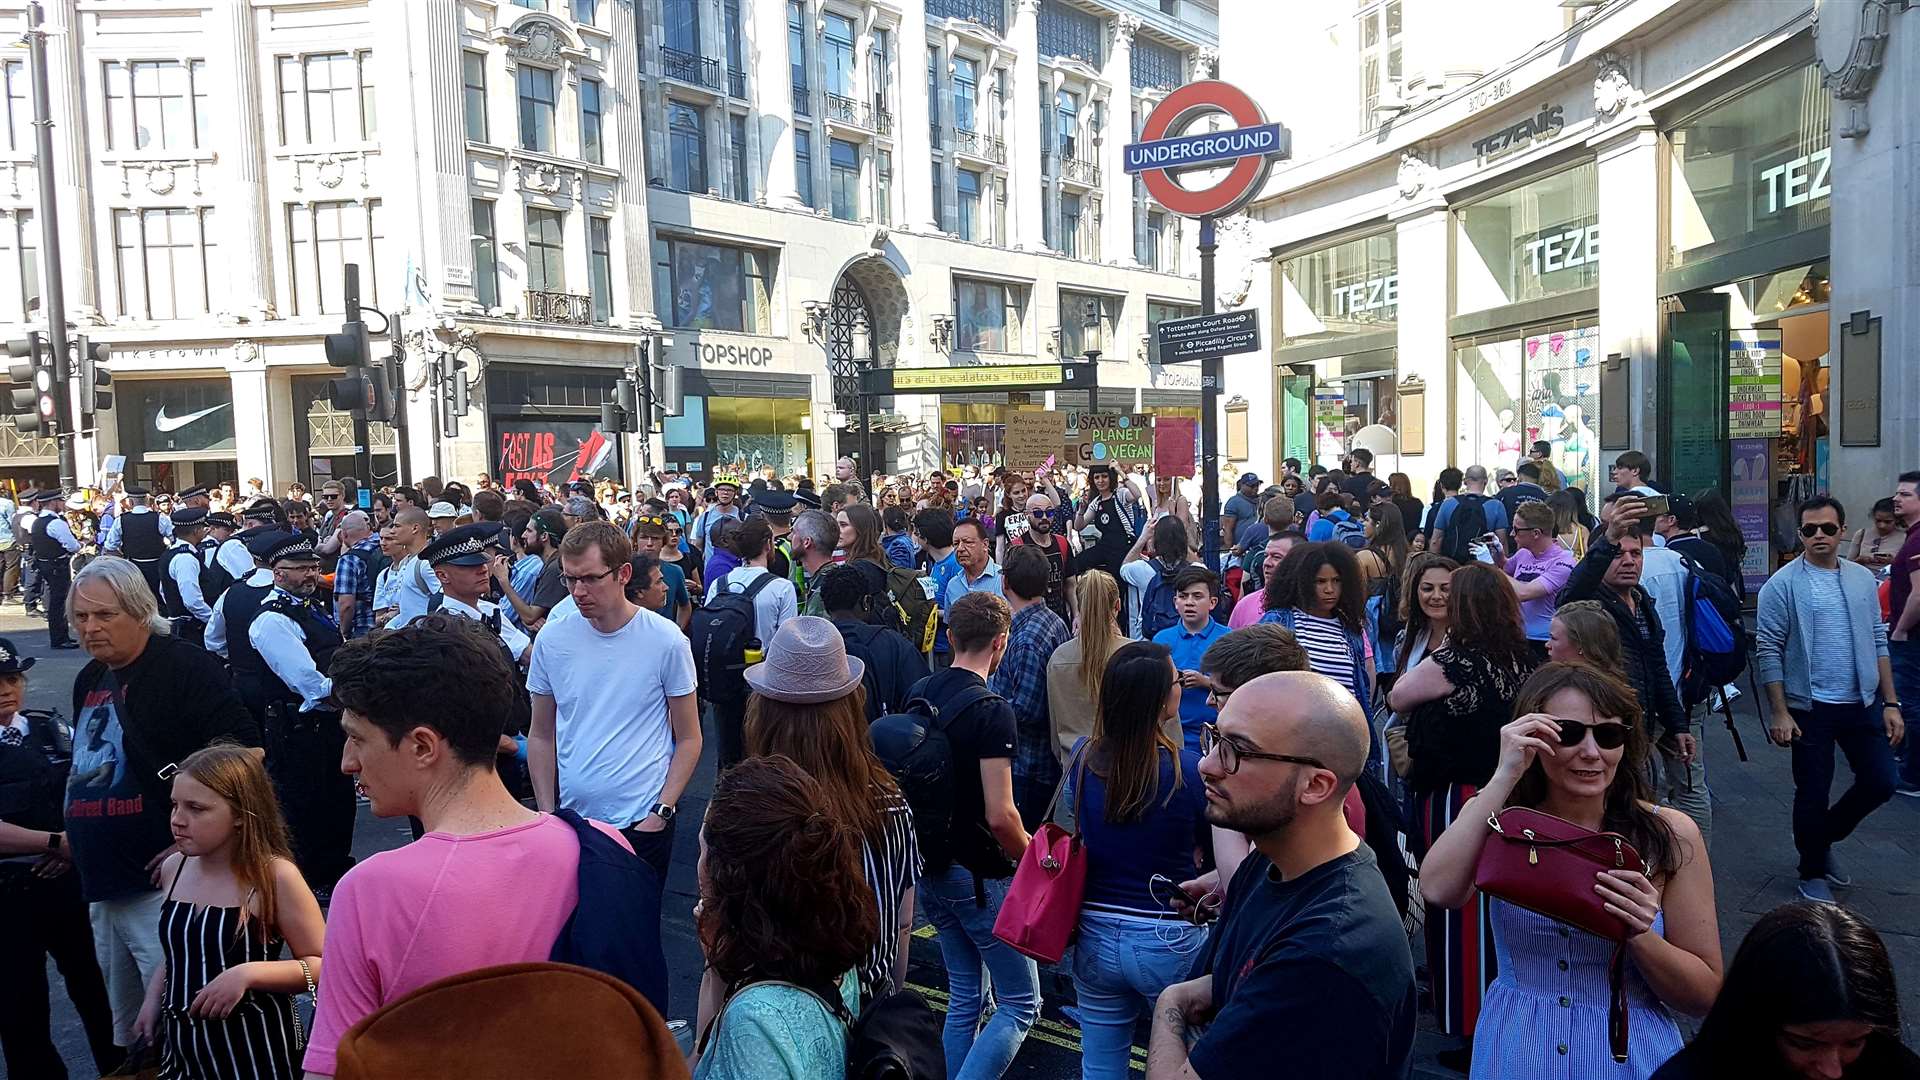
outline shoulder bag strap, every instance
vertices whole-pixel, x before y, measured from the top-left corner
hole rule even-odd
[[[1062,795],[1070,777],[1074,783],[1074,797],[1070,811],[1072,816],[1065,826],[1069,832],[1077,835],[1079,831],[1079,809],[1083,799],[1084,786],[1085,756],[1091,742],[1091,737],[1083,736],[1075,744],[1069,762],[1041,820],[1045,822],[1053,821]]]

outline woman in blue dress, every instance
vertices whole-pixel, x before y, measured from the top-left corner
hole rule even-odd
[[[1722,962],[1710,864],[1698,829],[1684,814],[1655,805],[1644,774],[1650,743],[1634,691],[1615,676],[1583,663],[1549,663],[1530,678],[1514,701],[1515,720],[1501,730],[1499,764],[1492,779],[1469,800],[1420,866],[1425,902],[1456,909],[1472,901],[1478,856],[1491,833],[1488,817],[1510,806],[1530,807],[1591,830],[1622,833],[1646,861],[1650,874],[1627,869],[1595,870],[1593,887],[1627,930],[1626,990],[1629,1013],[1629,1045],[1625,1064],[1615,1063],[1608,1044],[1609,968],[1614,942],[1496,899],[1490,912],[1501,969],[1483,1001],[1474,1038],[1471,1074],[1476,1080],[1647,1079],[1683,1044],[1673,1013],[1702,1017],[1712,1005],[1722,982]]]

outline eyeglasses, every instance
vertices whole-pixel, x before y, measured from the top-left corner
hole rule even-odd
[[[1221,734],[1215,724],[1203,724],[1201,743],[1203,756],[1218,753],[1224,771],[1229,775],[1236,774],[1243,758],[1275,761],[1324,769],[1329,768],[1316,758],[1260,752],[1247,749]]]
[[[577,576],[562,574],[561,579],[565,587],[570,590],[581,585],[592,585],[604,580],[616,573],[617,568],[600,573]]]
[[[1555,718],[1559,728],[1559,741],[1561,746],[1570,748],[1580,746],[1591,732],[1597,747],[1603,750],[1617,749],[1625,745],[1629,731],[1625,723],[1601,723],[1593,724],[1569,719]]]
[[[1828,522],[1802,524],[1799,528],[1800,535],[1805,538],[1810,538],[1818,534],[1828,536],[1837,536],[1842,528],[1837,524]]]
[[[1223,707],[1233,692],[1233,689],[1222,689],[1216,685],[1208,685],[1207,690],[1207,705],[1217,711]]]

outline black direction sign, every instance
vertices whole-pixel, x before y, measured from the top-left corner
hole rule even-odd
[[[1160,363],[1164,364],[1204,359],[1259,351],[1261,347],[1256,310],[1246,309],[1229,312],[1162,321],[1155,327]]]

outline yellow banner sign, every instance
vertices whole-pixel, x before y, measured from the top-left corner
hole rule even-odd
[[[983,389],[982,384],[989,381],[996,385],[1020,385],[1057,383],[1063,380],[1062,366],[1055,364],[1035,364],[1031,365],[996,365],[989,368],[971,367],[929,368],[895,368],[892,373],[894,391],[900,393],[954,389]]]

